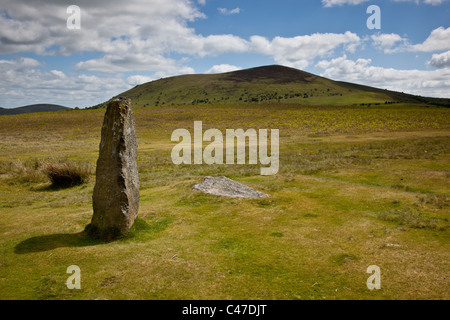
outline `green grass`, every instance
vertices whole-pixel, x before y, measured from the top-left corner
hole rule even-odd
[[[138,138],[138,163],[141,187],[139,217],[128,235],[114,242],[104,242],[87,238],[83,232],[92,217],[92,193],[95,182],[93,170],[87,183],[65,189],[49,189],[50,182],[37,168],[46,161],[65,160],[95,166],[104,110],[61,112],[0,117],[0,299],[449,299],[450,226],[449,222],[450,134],[450,109],[402,106],[354,107],[310,107],[268,103],[264,105],[244,105],[179,106],[135,109]],[[193,129],[193,120],[202,120],[204,128],[280,128],[280,172],[274,176],[259,176],[259,165],[173,165],[170,159],[172,130],[179,128]],[[206,175],[224,175],[271,195],[266,199],[241,199],[223,198],[190,190]],[[81,290],[68,290],[65,285],[67,267],[75,264],[81,268]],[[378,265],[381,269],[381,290],[369,291],[366,286],[368,265]]]

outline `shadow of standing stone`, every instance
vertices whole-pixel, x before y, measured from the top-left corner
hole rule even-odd
[[[16,245],[14,252],[17,254],[23,254],[39,252],[50,251],[58,248],[73,247],[81,247],[92,246],[104,243],[106,243],[101,240],[97,240],[87,236],[84,232],[69,234],[55,234],[38,236],[27,239]]]
[[[135,122],[130,99],[119,97],[109,102],[105,115],[102,129],[100,147],[96,170],[96,181],[93,194],[93,215],[91,223],[85,228],[89,235],[103,239],[110,240],[121,236],[129,232],[137,216],[140,196],[137,163],[137,142]]]

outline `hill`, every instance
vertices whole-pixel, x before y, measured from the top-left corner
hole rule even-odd
[[[140,85],[120,94],[131,98],[135,106],[181,105],[192,104],[221,104],[255,102],[295,103],[305,105],[365,105],[402,103],[427,104],[445,106],[450,106],[450,99],[429,98],[407,94],[350,83],[335,81],[296,69],[277,65],[272,65],[218,74],[206,74],[184,75],[161,79]],[[105,107],[104,102],[92,108]]]
[[[22,114],[26,113],[45,112],[57,111],[66,110],[70,110],[70,108],[59,105],[49,104],[36,104],[32,105],[29,105],[21,107],[14,108],[8,109],[4,108],[0,108],[0,115],[7,115]]]

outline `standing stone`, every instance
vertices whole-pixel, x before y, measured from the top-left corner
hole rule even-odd
[[[128,232],[137,216],[140,196],[137,163],[137,143],[135,122],[130,99],[119,97],[109,102],[105,115],[102,129],[100,147],[96,170],[96,182],[93,195],[93,215],[91,223],[88,227],[88,233],[99,238],[110,240]]]

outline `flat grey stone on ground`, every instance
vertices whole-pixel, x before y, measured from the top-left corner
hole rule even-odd
[[[262,198],[270,196],[260,192],[254,189],[235,181],[223,176],[221,177],[216,177],[206,176],[203,182],[199,184],[194,185],[192,189],[215,195],[221,196],[225,196],[239,198]]]
[[[135,122],[130,99],[119,97],[109,102],[104,118],[103,126],[101,132],[101,139],[96,170],[96,181],[93,194],[93,208],[94,212],[91,223],[88,227],[88,232],[95,236],[106,239],[110,239],[128,233],[138,213],[140,195],[139,190],[139,181],[137,165],[137,143]]]

